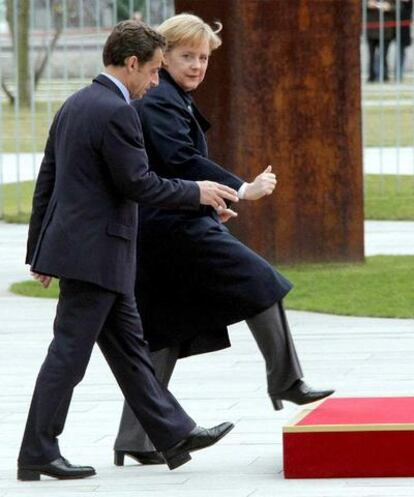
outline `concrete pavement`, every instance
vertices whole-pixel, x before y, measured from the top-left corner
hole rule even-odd
[[[231,332],[233,347],[228,350],[180,361],[170,388],[197,422],[207,426],[226,420],[234,421],[237,428],[216,446],[193,455],[193,461],[171,473],[164,467],[143,467],[131,464],[121,469],[112,465],[112,447],[122,405],[122,397],[99,351],[95,350],[85,379],[75,392],[65,431],[61,439],[62,452],[73,463],[94,464],[98,473],[97,477],[75,481],[60,481],[44,479],[40,482],[18,483],[15,478],[17,454],[35,378],[50,339],[56,301],[18,297],[6,292],[10,282],[27,278],[27,270],[23,264],[26,226],[0,224],[0,497],[85,497],[89,495],[123,497],[137,496],[166,497],[325,497],[392,497],[413,496],[413,480],[409,478],[371,479],[283,480],[282,469],[281,426],[300,410],[289,403],[283,411],[273,412],[267,399],[262,361],[244,322],[233,326]],[[307,379],[315,385],[336,387],[338,396],[374,396],[413,395],[414,381],[412,359],[414,352],[414,320],[398,320],[345,317],[290,311],[288,315]],[[367,222],[366,227],[367,254],[396,253],[403,247],[407,253],[414,253],[414,223],[383,223]]]

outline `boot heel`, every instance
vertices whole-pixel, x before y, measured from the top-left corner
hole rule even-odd
[[[124,464],[124,459],[125,455],[124,452],[120,451],[115,451],[114,454],[114,465],[119,466],[123,466]]]
[[[184,452],[174,455],[170,456],[164,452],[163,455],[165,459],[170,470],[173,470],[186,463],[191,460],[191,456],[189,452]]]
[[[21,481],[39,481],[40,479],[40,472],[35,470],[22,469],[18,469],[17,474],[17,479]]]
[[[276,411],[284,409],[283,408],[283,403],[280,399],[272,398],[271,399],[272,403],[274,408]]]

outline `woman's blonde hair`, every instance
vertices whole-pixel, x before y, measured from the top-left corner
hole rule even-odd
[[[219,21],[214,23],[214,30],[210,25],[206,23],[198,16],[186,13],[182,13],[167,19],[156,30],[165,37],[167,41],[167,50],[172,49],[178,45],[187,44],[196,45],[207,38],[209,44],[210,52],[218,48],[222,42],[218,34],[222,29],[222,25]]]

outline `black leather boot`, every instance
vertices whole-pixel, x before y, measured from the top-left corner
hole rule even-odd
[[[114,464],[117,466],[123,466],[125,455],[133,459],[139,463],[143,465],[150,465],[165,464],[166,462],[161,453],[156,451],[148,452],[127,451],[121,450],[114,450]]]
[[[336,391],[332,389],[326,390],[316,390],[307,385],[303,380],[299,379],[288,389],[277,396],[270,396],[275,410],[279,410],[283,408],[283,400],[292,402],[298,405],[303,405],[320,400],[329,396]]]

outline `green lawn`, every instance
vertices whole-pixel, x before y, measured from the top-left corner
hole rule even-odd
[[[45,298],[57,298],[59,290],[58,285],[58,281],[54,278],[51,284],[48,289],[44,289],[38,281],[31,280],[15,283],[11,285],[10,289],[13,293],[24,296],[36,297]]]
[[[30,109],[21,109],[17,120],[14,108],[7,103],[3,103],[1,110],[0,135],[0,151],[5,153],[18,151],[23,152],[42,152],[44,148],[49,128],[49,118],[53,119],[54,115],[61,105],[58,101],[51,104],[51,113],[49,117],[47,102],[37,102],[34,115],[33,117]]]
[[[414,178],[409,176],[384,176],[368,175],[366,179],[365,202],[365,219],[390,220],[414,220]],[[28,222],[31,208],[31,200],[33,192],[33,182],[22,182],[19,187],[15,184],[7,184],[0,188],[0,212],[2,204],[4,207],[4,215],[0,217],[9,222]],[[19,213],[17,207],[18,199],[20,199],[21,208]],[[400,192],[396,191],[399,186]]]
[[[403,318],[414,318],[414,256],[376,256],[367,258],[365,264],[319,264],[284,268],[284,272],[291,280],[295,286],[294,290],[289,294],[286,300],[286,308],[345,315]]]
[[[382,220],[414,220],[414,176],[400,176],[388,175],[384,176],[374,175],[367,175],[365,185],[365,194],[364,209],[365,219]]]
[[[286,300],[286,308],[344,315],[399,318],[414,318],[414,256],[377,256],[367,258],[366,263],[356,264],[322,264],[281,267],[282,271],[295,285]],[[49,289],[44,290],[38,282],[32,281],[27,281],[13,284],[10,290],[20,295],[51,298],[56,298],[58,294],[58,288],[56,280]]]
[[[50,121],[63,102],[52,102],[50,113],[46,102],[36,102],[34,117],[30,109],[21,109],[18,117],[16,118],[14,107],[5,102],[1,106],[0,135],[0,150],[4,152],[13,152],[18,149],[22,152],[43,151]],[[397,142],[401,146],[412,146],[414,134],[414,95],[405,93],[400,96],[402,100],[413,99],[413,106],[402,106],[398,114],[395,107],[365,107],[363,111],[364,129],[364,140],[365,146],[396,146]],[[371,102],[379,100],[397,100],[397,94],[392,93],[384,95],[372,94],[365,96],[366,100]],[[400,139],[397,140],[397,133]]]
[[[0,219],[3,219],[8,222],[27,223],[29,220],[31,209],[34,184],[32,181],[26,181],[19,184],[6,184],[2,186],[0,184]],[[20,203],[20,210],[17,208]],[[1,215],[1,211],[3,211],[3,215]]]
[[[402,106],[398,114],[395,107],[386,107],[382,109],[378,107],[371,107],[365,108],[363,112],[364,134],[364,145],[369,147],[388,146],[413,146],[414,140],[414,102],[412,106]]]

